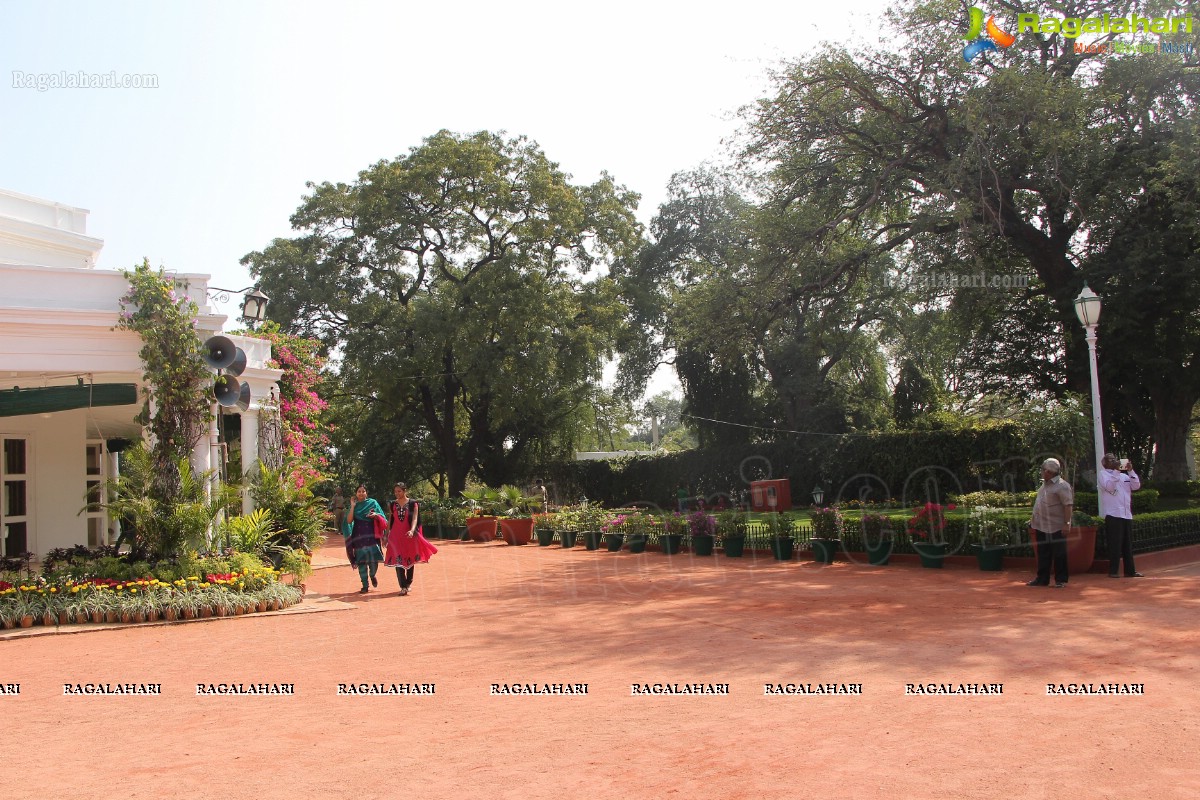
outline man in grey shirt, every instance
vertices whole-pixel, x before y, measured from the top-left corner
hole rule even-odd
[[[1026,585],[1033,586],[1049,586],[1051,568],[1053,564],[1055,579],[1054,588],[1065,588],[1068,580],[1066,537],[1069,535],[1073,510],[1073,492],[1071,487],[1061,476],[1061,463],[1053,458],[1048,458],[1042,464],[1043,483],[1038,491],[1033,510],[1031,526],[1034,530],[1037,547],[1037,577]]]

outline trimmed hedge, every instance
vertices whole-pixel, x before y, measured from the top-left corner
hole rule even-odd
[[[1132,501],[1131,505],[1132,511],[1135,515],[1152,513],[1156,511],[1159,498],[1159,491],[1152,489],[1142,489],[1131,494]],[[1086,491],[1076,491],[1075,496],[1075,508],[1090,514],[1097,512],[1098,508],[1098,496],[1096,492]]]
[[[1159,492],[1160,496],[1166,498],[1200,498],[1200,481],[1194,480],[1192,481],[1143,481],[1143,491],[1153,489]]]
[[[698,450],[597,461],[572,461],[538,466],[525,478],[547,477],[560,501],[572,502],[583,496],[612,505],[639,503],[674,509],[679,487],[708,498],[747,489],[750,480],[790,478],[794,504],[807,505],[812,486],[824,487],[826,503],[856,499],[883,501],[895,498],[898,505],[907,506],[974,491],[1025,491],[1036,488],[1037,467],[1046,456],[1063,457],[1054,442],[1039,442],[1027,428],[1012,422],[955,431],[894,432],[824,436],[813,435],[718,450]]]

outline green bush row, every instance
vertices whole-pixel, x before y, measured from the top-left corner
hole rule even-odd
[[[893,499],[903,507],[978,491],[1026,491],[1037,489],[1037,467],[1047,455],[1062,458],[1061,442],[1039,439],[1044,435],[1011,421],[972,429],[809,436],[714,450],[695,450],[609,460],[560,462],[536,467],[524,480],[547,477],[559,502],[572,502],[583,496],[610,504],[647,503],[674,509],[679,488],[707,497],[744,490],[752,480],[790,478],[793,503],[807,506],[813,486],[824,488],[826,504],[851,500],[881,502]]]
[[[1200,498],[1200,480],[1190,481],[1143,481],[1143,490],[1152,489],[1157,490],[1162,498]]]
[[[1150,513],[1156,511],[1160,495],[1156,489],[1142,489],[1132,493],[1132,511],[1135,515]],[[1088,491],[1076,491],[1075,496],[1075,507],[1090,513],[1097,513],[1098,507],[1098,496],[1096,492]]]

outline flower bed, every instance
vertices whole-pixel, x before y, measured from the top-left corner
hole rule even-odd
[[[0,581],[0,623],[4,628],[59,625],[77,623],[168,621],[240,614],[285,608],[300,602],[301,588],[279,582],[279,572],[266,566],[245,571],[192,576],[166,581],[151,577],[122,581],[109,578],[30,578],[19,582]]]

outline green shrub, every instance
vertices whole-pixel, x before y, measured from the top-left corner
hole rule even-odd
[[[278,546],[311,550],[321,542],[325,525],[325,508],[323,502],[305,487],[298,487],[292,479],[281,471],[275,471],[260,463],[260,468],[252,483],[250,492],[257,508],[264,509],[270,514],[272,535],[271,543]]]
[[[1132,493],[1132,511],[1135,515],[1148,513],[1152,513],[1157,510],[1159,498],[1159,491],[1152,489],[1142,489]],[[1098,509],[1098,496],[1096,492],[1086,491],[1077,491],[1075,495],[1075,506],[1091,513]]]
[[[1194,480],[1190,481],[1144,481],[1142,491],[1157,490],[1162,498],[1200,498],[1200,481]]]
[[[1183,521],[1195,520],[1197,524],[1197,530],[1200,530],[1200,510],[1196,509],[1178,509],[1180,510],[1164,511],[1144,514],[1139,516],[1135,516],[1133,521],[1135,527],[1141,522],[1149,523],[1174,520],[1185,520]]]
[[[983,506],[1006,508],[1032,506],[1036,497],[1036,491],[1021,492],[979,491],[957,495],[950,495],[949,500],[957,505],[970,507]]]

